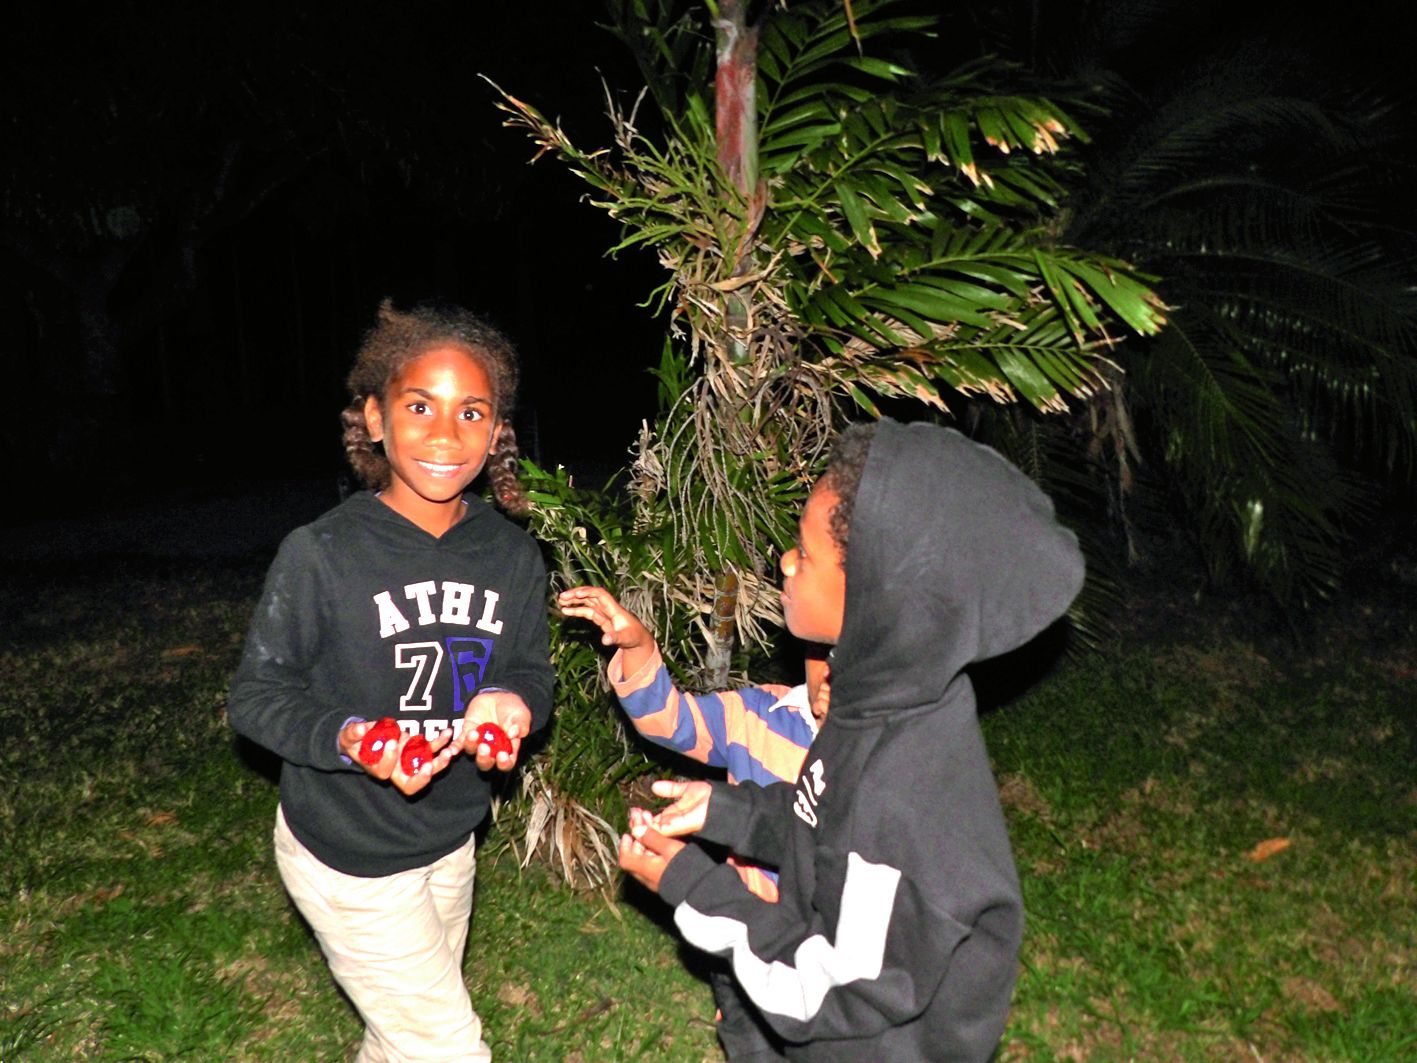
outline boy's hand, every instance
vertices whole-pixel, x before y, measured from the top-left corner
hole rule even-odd
[[[829,647],[818,644],[808,644],[804,665],[810,712],[819,727],[824,721],[829,710],[831,681],[830,676]]]
[[[626,675],[634,674],[650,655],[656,645],[652,635],[636,615],[625,609],[608,590],[594,586],[579,586],[559,593],[557,600],[558,607],[565,616],[587,619],[602,630],[602,645],[616,647],[623,651],[624,671]]]
[[[685,847],[685,843],[662,835],[649,826],[650,815],[642,809],[631,809],[631,832],[621,836],[618,857],[620,867],[651,891],[658,893],[662,876],[670,861]]]
[[[829,711],[830,703],[830,676],[828,674],[823,676],[811,701],[809,710],[819,726],[823,723]]]
[[[397,743],[390,741],[382,750],[378,761],[372,764],[365,763],[359,756],[359,748],[366,732],[375,725],[375,721],[362,721],[349,724],[341,730],[338,741],[341,752],[378,780],[390,782],[394,787],[407,796],[411,796],[428,785],[434,775],[445,769],[459,748],[450,744],[453,732],[447,728],[428,741],[434,756],[412,774],[406,773],[400,765],[404,748],[413,736],[402,732]]]
[[[704,826],[712,789],[709,783],[702,781],[683,782],[664,780],[658,780],[652,783],[652,792],[660,798],[673,798],[674,802],[647,819],[646,826],[661,835],[671,838],[698,832]]]
[[[532,720],[530,709],[519,695],[509,691],[485,691],[476,695],[469,703],[464,717],[459,748],[473,754],[478,768],[484,771],[494,767],[503,772],[510,771],[517,762],[521,741],[530,731]],[[487,744],[478,742],[478,732],[483,722],[494,722],[504,731],[511,743],[511,752],[495,752]]]

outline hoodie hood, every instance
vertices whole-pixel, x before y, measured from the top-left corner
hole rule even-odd
[[[467,510],[463,517],[440,537],[433,535],[383,502],[376,491],[364,490],[351,495],[341,506],[332,512],[367,523],[369,537],[387,549],[405,551],[475,549],[478,541],[496,533],[489,524],[511,524],[481,497],[470,491],[464,494],[462,501]]]
[[[994,450],[953,430],[922,423],[907,425],[883,418],[876,428],[855,501],[846,562],[846,604],[842,634],[832,658],[833,715],[863,716],[935,704],[967,664],[1017,649],[1062,615],[1081,587],[1085,566],[1074,534],[1057,523],[1052,502],[1031,480]]]

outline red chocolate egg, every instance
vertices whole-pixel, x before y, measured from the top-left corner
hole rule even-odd
[[[367,730],[361,742],[358,752],[360,761],[368,766],[379,763],[387,746],[392,743],[396,744],[402,731],[393,717],[383,717]]]
[[[477,745],[487,745],[494,759],[501,753],[505,752],[509,756],[514,752],[511,741],[502,728],[495,723],[487,722],[479,726],[477,734]]]
[[[403,772],[410,776],[416,774],[421,767],[432,759],[434,754],[428,741],[420,734],[410,738],[403,748],[400,762]]]

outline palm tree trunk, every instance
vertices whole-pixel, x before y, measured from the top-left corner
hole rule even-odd
[[[707,683],[714,689],[727,688],[735,633],[735,616],[739,590],[738,578],[732,570],[726,570],[718,574],[715,580],[715,592],[710,620],[708,645],[704,663]]]
[[[715,86],[715,110],[717,159],[725,176],[739,195],[750,200],[758,184],[756,94],[758,27],[746,25],[744,8],[740,0],[724,0],[719,9],[720,16],[715,22],[717,38],[717,72]],[[750,318],[748,296],[740,291],[725,294],[725,315],[728,328],[725,346],[731,365],[744,365],[751,359],[747,337]],[[740,273],[748,263],[746,255],[733,262],[733,275]],[[749,245],[745,235],[739,246]]]
[[[723,0],[715,26],[717,37],[717,72],[715,90],[717,157],[726,175],[741,194],[749,195],[757,185],[756,57],[759,33],[758,27],[745,25],[743,4],[738,0]]]
[[[715,85],[715,109],[717,160],[734,193],[751,201],[758,185],[756,98],[758,27],[746,25],[744,5],[740,0],[722,0],[715,24],[717,39],[717,71]],[[728,686],[740,583],[737,574],[728,567],[717,573],[704,662],[705,682],[712,690]],[[751,322],[749,295],[741,290],[724,294],[724,331],[721,346],[729,366],[744,366],[752,359],[749,341]],[[745,254],[733,263],[733,274],[739,274],[750,262]],[[749,241],[745,232],[738,246],[747,248]]]

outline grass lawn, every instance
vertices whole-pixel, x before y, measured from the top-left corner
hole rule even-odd
[[[1229,623],[1186,636],[1175,626],[1092,660],[1072,662],[984,717],[1012,833],[1029,916],[1016,1002],[1000,1060],[1417,1060],[1417,621],[1410,609],[1369,625],[1355,608],[1304,651],[1236,637]],[[4,689],[0,716],[0,1060],[333,1060],[352,1054],[361,1026],[330,980],[313,940],[283,898],[268,840],[276,797],[269,762],[234,742],[223,721],[225,694],[262,564],[135,563],[6,570],[0,589]],[[505,1061],[717,1060],[711,997],[654,901],[636,892],[574,894],[506,857],[482,859],[465,975],[497,1056]]]

